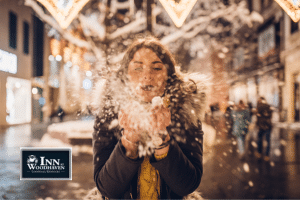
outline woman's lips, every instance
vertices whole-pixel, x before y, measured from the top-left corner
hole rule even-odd
[[[144,85],[140,87],[142,88],[141,89],[145,91],[150,91],[155,87],[152,85]]]

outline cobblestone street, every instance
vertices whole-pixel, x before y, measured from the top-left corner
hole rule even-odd
[[[198,191],[202,193],[203,197],[207,199],[240,199],[244,198],[249,199],[299,199],[300,195],[300,184],[298,180],[300,179],[300,153],[299,155],[300,140],[299,133],[297,132],[274,128],[271,137],[271,157],[270,161],[258,160],[253,154],[253,149],[251,144],[249,144],[249,149],[248,154],[244,160],[239,160],[237,150],[235,139],[226,137],[224,133],[217,134],[217,143],[210,154],[212,154],[204,165],[204,172],[201,184]],[[250,143],[253,141],[247,141]]]
[[[298,180],[300,179],[300,157],[299,153],[300,143],[300,136],[299,132],[282,129],[274,128],[271,137],[271,160],[267,162],[255,158],[253,154],[254,149],[252,145],[254,141],[248,139],[248,154],[244,160],[239,160],[237,151],[236,142],[234,138],[222,132],[217,133],[214,146],[209,150],[205,150],[204,157],[204,172],[201,184],[198,190],[205,199],[239,199],[243,198],[252,199],[278,199],[280,198],[291,199],[300,197],[300,184]],[[11,127],[2,131],[0,135],[1,155],[6,155],[0,159],[1,164],[0,173],[0,195],[2,199],[47,199],[82,199],[95,185],[93,179],[93,174],[92,155],[88,154],[81,154],[73,157],[72,161],[73,165],[72,181],[30,181],[20,180],[20,170],[19,147],[24,146],[30,146],[32,141],[41,139],[46,130],[48,125],[24,125]]]

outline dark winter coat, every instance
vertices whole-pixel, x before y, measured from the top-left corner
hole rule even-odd
[[[269,105],[264,101],[257,103],[257,125],[260,130],[268,130],[272,128],[271,118],[272,116],[272,111]]]
[[[233,110],[231,114],[233,121],[233,127],[232,134],[237,137],[241,137],[242,135],[246,135],[248,132],[248,127],[250,123],[251,119],[250,117],[250,113],[248,109],[246,108],[244,109],[240,109],[242,110],[236,109],[238,110]]]
[[[171,142],[168,154],[163,160],[156,161],[153,155],[150,158],[151,165],[157,169],[161,177],[161,199],[180,199],[196,190],[200,183],[203,171],[203,165],[202,161],[203,151],[203,134],[200,120],[198,119],[196,124],[191,122],[194,118],[189,117],[191,112],[193,113],[193,103],[189,103],[193,95],[180,94],[180,100],[175,102],[178,106],[172,105],[173,100],[171,96],[171,103],[170,107],[171,113],[171,125],[166,128],[171,137]],[[96,117],[93,136],[94,166],[94,178],[97,187],[103,196],[114,199],[137,199],[137,190],[138,170],[144,158],[139,158],[136,160],[129,159],[125,154],[125,149],[120,141],[121,135],[121,129],[118,125],[111,129],[113,123],[118,117],[118,111],[113,103],[107,103],[104,108],[102,114]]]

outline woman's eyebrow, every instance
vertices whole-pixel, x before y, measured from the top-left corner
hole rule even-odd
[[[161,63],[163,62],[161,61],[153,61],[152,64]]]
[[[143,64],[143,62],[139,61],[134,61],[133,63]]]

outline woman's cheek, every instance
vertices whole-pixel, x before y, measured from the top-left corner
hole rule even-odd
[[[158,81],[157,83],[159,87],[161,87],[163,83],[162,81]]]
[[[141,88],[141,84],[139,83],[135,83],[134,86],[134,90],[136,93],[140,93],[142,91]]]

